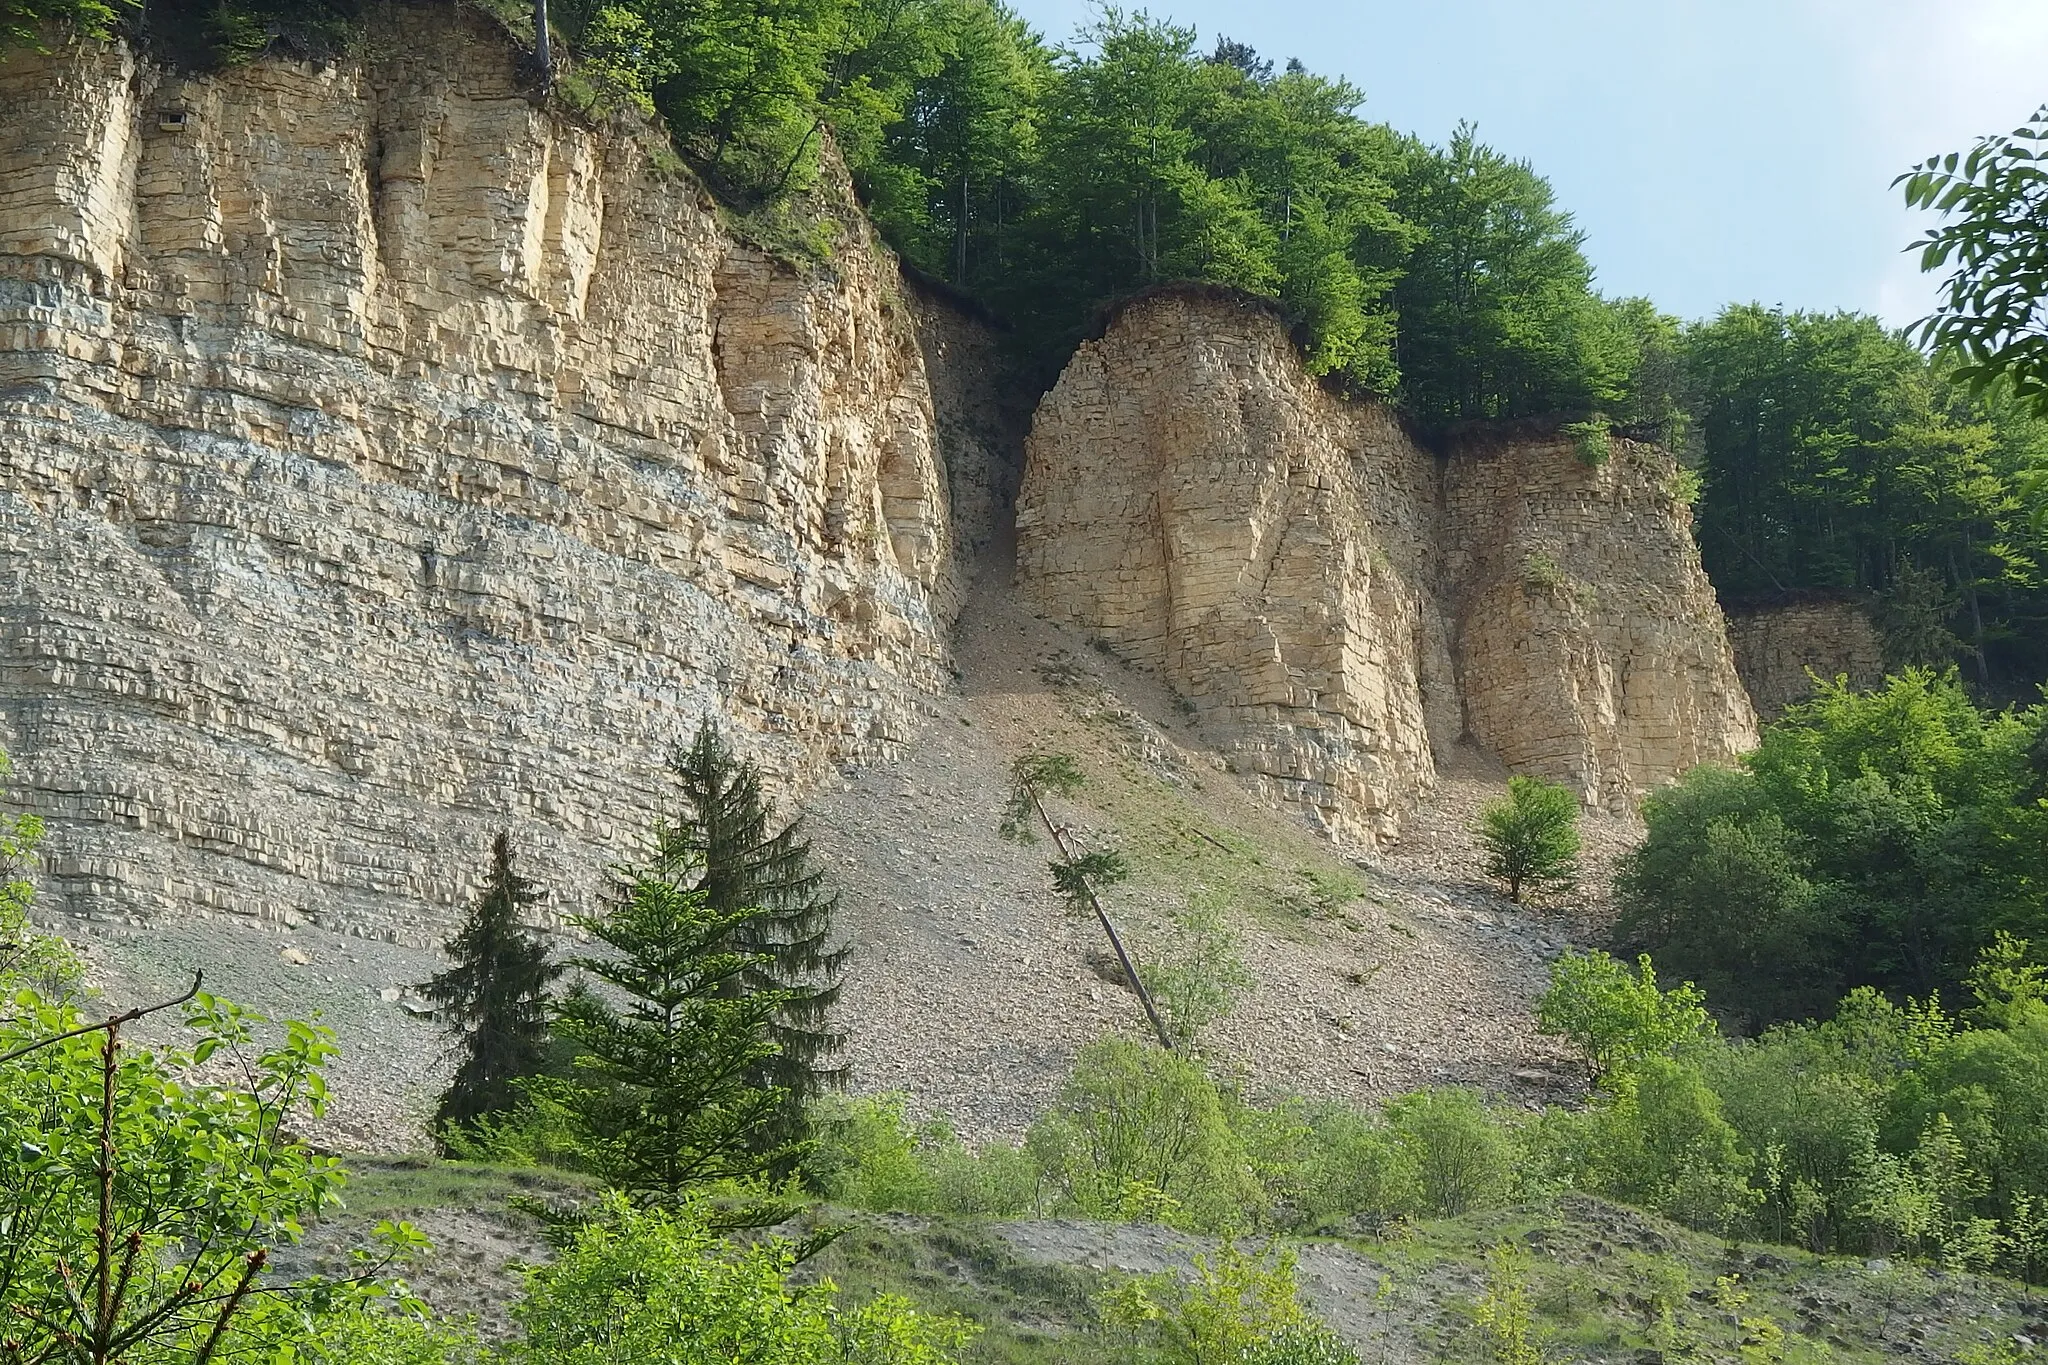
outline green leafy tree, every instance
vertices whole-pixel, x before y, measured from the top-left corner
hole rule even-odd
[[[1422,1208],[1451,1218],[1473,1209],[1489,1207],[1505,1200],[1513,1189],[1516,1176],[1515,1147],[1506,1129],[1474,1091],[1459,1087],[1440,1087],[1411,1092],[1386,1104],[1388,1126],[1406,1149],[1420,1189]]]
[[[302,58],[326,59],[341,53],[351,41],[363,15],[359,0],[0,0],[0,46],[41,46],[51,34],[73,33],[92,41],[121,35],[144,45],[153,55],[182,67],[205,70],[247,61],[274,51]]]
[[[1837,993],[1868,985],[1918,997],[1959,992],[1975,960],[2001,927],[2030,934],[2039,923],[2048,827],[2031,752],[2048,720],[2045,710],[1986,712],[1975,705],[1956,677],[1911,670],[1867,694],[1834,682],[1771,727],[1737,773],[1697,772],[1645,805],[1648,839],[1628,858],[1618,878],[1621,942],[1651,952],[1671,970],[1711,982],[1717,1003],[1752,1026],[1821,1012]]]
[[[1826,1012],[1840,995],[1847,944],[1838,901],[1807,878],[1810,864],[1802,838],[1789,827],[1751,775],[1703,765],[1644,801],[1642,812],[1649,836],[1624,859],[1615,881],[1622,912],[1614,932],[1619,943],[1645,945],[1665,964],[1699,983],[1724,1011],[1751,1025]]]
[[[661,874],[695,890],[707,910],[727,920],[729,930],[716,946],[737,955],[737,969],[720,981],[716,990],[724,997],[757,997],[773,1003],[764,1030],[773,1050],[760,1054],[746,1070],[748,1084],[782,1096],[774,1121],[756,1128],[750,1140],[762,1151],[794,1149],[805,1138],[805,1106],[814,1095],[841,1083],[845,1071],[835,1063],[845,1039],[830,1017],[840,993],[840,975],[848,948],[833,943],[833,919],[838,903],[812,853],[799,818],[777,827],[757,765],[737,758],[714,725],[707,721],[671,765],[680,789],[681,813],[658,831],[656,861]],[[777,1174],[788,1174],[779,1158]]]
[[[1981,685],[2037,679],[2046,671],[2042,527],[2036,522],[2038,471],[2048,467],[2048,426],[2002,383],[1974,393],[1943,356],[1931,359],[1866,315],[1791,313],[1749,304],[1686,331],[1681,348],[1702,480],[1695,525],[1705,567],[1725,601],[1771,601],[1813,593],[1864,594],[1876,601],[1893,667],[1965,659]]]
[[[1748,1045],[1706,1051],[1697,1058],[1704,1078],[1720,1099],[1721,1110],[1755,1164],[1751,1178],[1762,1198],[1755,1213],[1759,1235],[1821,1251],[1853,1242],[1863,1176],[1879,1151],[1889,1080],[1852,1067],[1829,1039],[1815,1029],[1778,1029]]]
[[[542,898],[537,886],[513,870],[514,852],[508,834],[500,832],[493,841],[491,874],[466,923],[446,946],[454,965],[425,984],[423,994],[437,1005],[457,1033],[463,1059],[436,1109],[437,1126],[471,1126],[480,1117],[502,1115],[521,1105],[520,1080],[540,1073],[545,1057],[549,1017],[548,987],[565,969],[549,961],[547,944],[521,926],[522,913]]]
[[[598,985],[580,979],[557,1007],[554,1029],[578,1050],[572,1078],[531,1082],[533,1093],[564,1115],[580,1158],[607,1182],[645,1204],[674,1203],[700,1190],[761,1176],[801,1154],[798,1148],[765,1146],[760,1135],[774,1126],[786,1102],[785,1091],[757,1086],[752,1078],[776,1049],[767,1032],[784,999],[774,990],[733,993],[726,988],[761,959],[731,946],[736,929],[761,911],[751,908],[724,913],[710,906],[708,894],[651,869],[624,881],[606,913],[573,920],[610,952],[576,959],[572,963]]]
[[[1479,142],[1474,129],[1462,124],[1443,149],[1413,145],[1397,187],[1396,210],[1424,233],[1395,289],[1405,401],[1428,424],[1605,407],[1619,396],[1629,357],[1627,339],[1591,292],[1591,271],[1569,214],[1556,207],[1552,187],[1525,163],[1511,160]]]
[[[1198,1231],[1226,1231],[1241,1226],[1260,1202],[1260,1192],[1247,1167],[1242,1144],[1229,1125],[1218,1089],[1198,1065],[1163,1050],[1120,1039],[1104,1039],[1084,1049],[1054,1108],[1031,1128],[1026,1148],[1058,1192],[1061,1206],[1088,1218],[1151,1220]]]
[[[1910,207],[1937,211],[1948,220],[1928,231],[1921,247],[1921,267],[1928,272],[1948,270],[1938,311],[1920,324],[1920,335],[1928,345],[1957,353],[1963,360],[1956,377],[1981,388],[2006,378],[2020,398],[2048,414],[2048,169],[2048,105],[2010,134],[1982,138],[1968,153],[1935,156],[1898,179]]]
[[[848,145],[848,159],[875,219],[899,250],[924,271],[965,289],[998,285],[1022,217],[1040,98],[1050,74],[1050,55],[1020,18],[1000,7],[975,0],[948,0],[923,9],[937,62],[919,72],[902,98],[900,118],[886,125],[870,151],[857,139]],[[834,122],[844,145],[846,133]]]
[[[1675,1219],[1696,1229],[1730,1232],[1743,1226],[1761,1198],[1750,1182],[1754,1161],[1723,1114],[1719,1098],[1693,1066],[1665,1056],[1650,1055],[1618,1075],[1590,1113],[1589,1162],[1583,1178],[1587,1189]]]
[[[111,34],[120,15],[127,7],[104,0],[4,0],[0,5],[0,40],[7,47],[45,47],[51,34],[73,33],[88,39],[103,39]]]
[[[1633,970],[1598,949],[1587,953],[1567,952],[1551,963],[1551,984],[1537,1003],[1537,1018],[1542,1032],[1564,1038],[1581,1054],[1595,1083],[1611,1082],[1647,1059],[1664,1057],[1717,1036],[1704,1007],[1704,995],[1688,982],[1665,992],[1659,985],[1649,955],[1641,956]]]
[[[88,1022],[69,1004],[45,1002],[28,989],[16,991],[0,1031],[0,1222],[7,1250],[0,1258],[0,1357],[13,1365],[109,1365],[120,1360],[162,1365],[206,1365],[257,1349],[288,1355],[331,1337],[388,1340],[375,1308],[394,1295],[376,1276],[389,1261],[367,1257],[346,1279],[277,1283],[269,1272],[272,1250],[299,1237],[303,1219],[338,1201],[341,1166],[290,1135],[289,1126],[324,1113],[327,1095],[322,1069],[334,1050],[328,1031],[294,1021],[266,1044],[267,1020],[197,990],[182,999]],[[123,1044],[124,1026],[184,1005],[185,1043],[160,1055]],[[417,1251],[423,1241],[404,1225],[385,1225],[378,1231],[393,1256]],[[233,1080],[193,1080],[212,1061]]]
[[[631,7],[644,20],[656,46],[643,58],[657,77],[651,82],[653,102],[677,134],[682,150],[714,185],[751,203],[802,184],[818,153],[831,60],[848,42],[855,8],[850,0],[635,0]]]
[[[1566,787],[1525,776],[1510,777],[1507,796],[1483,809],[1477,834],[1487,854],[1486,873],[1504,883],[1511,900],[1520,903],[1527,892],[1567,888],[1575,883],[1580,845],[1579,822],[1580,804],[1576,794]]]

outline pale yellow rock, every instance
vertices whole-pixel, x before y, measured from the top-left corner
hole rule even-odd
[[[609,863],[632,854],[670,800],[662,759],[706,715],[721,716],[788,789],[838,762],[877,759],[899,746],[946,677],[964,559],[989,533],[1003,450],[969,395],[978,381],[927,363],[919,321],[939,352],[976,354],[975,327],[907,288],[892,257],[856,221],[825,268],[796,269],[734,239],[691,181],[661,171],[630,129],[560,118],[518,87],[509,43],[474,14],[395,7],[374,25],[357,57],[322,67],[268,60],[212,76],[177,78],[107,46],[7,56],[0,69],[0,736],[19,763],[19,795],[50,823],[43,907],[116,920],[192,908],[416,939],[436,938],[475,889],[493,830],[510,829],[557,914],[594,907]],[[958,530],[949,484],[969,491]]]
[[[1396,836],[1403,814],[1433,782],[1436,753],[1470,735],[1521,770],[1569,782],[1587,801],[1620,805],[1699,762],[1724,761],[1755,743],[1754,718],[1732,663],[1719,610],[1699,564],[1686,507],[1671,495],[1669,457],[1623,441],[1605,465],[1588,469],[1557,433],[1469,439],[1444,459],[1421,448],[1384,407],[1335,398],[1304,373],[1284,330],[1269,310],[1202,291],[1171,291],[1136,302],[1077,354],[1034,418],[1017,518],[1022,589],[1053,618],[1093,631],[1130,660],[1158,670],[1223,737],[1252,781],[1331,831],[1371,841]]]
[[[1883,681],[1885,648],[1867,602],[1857,598],[1816,596],[1729,611],[1728,632],[1739,672],[1761,717],[1775,719],[1788,706],[1813,695],[1815,677],[1828,681],[1844,678],[1854,687],[1869,688]]]

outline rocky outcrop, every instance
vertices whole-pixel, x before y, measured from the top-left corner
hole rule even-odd
[[[1726,762],[1755,744],[1755,713],[1735,669],[1721,612],[1692,540],[1690,508],[1673,493],[1676,470],[1670,455],[1654,447],[1612,437],[1605,458],[1589,465],[1568,435],[1536,426],[1476,432],[1452,442],[1442,465],[1441,565],[1467,731],[1514,770],[1568,782],[1588,801],[1616,811],[1700,763]]]
[[[721,714],[774,770],[792,779],[892,749],[947,670],[946,632],[962,592],[964,548],[951,510],[958,488],[985,489],[1005,455],[945,354],[973,348],[972,327],[912,293],[854,213],[826,267],[794,268],[735,238],[689,180],[661,172],[630,129],[581,125],[522,91],[504,38],[455,7],[398,8],[375,23],[358,58],[319,68],[278,61],[182,80],[108,46],[9,56],[0,70],[0,716],[23,798],[49,821],[45,907],[126,919],[178,906],[417,938],[435,934],[468,894],[493,829],[510,828],[561,910],[579,908],[664,804],[663,754],[704,715]],[[969,519],[986,539],[992,499],[977,490]]]
[[[1777,719],[1787,707],[1813,696],[1815,677],[1829,681],[1845,677],[1853,688],[1870,688],[1883,681],[1885,648],[1868,602],[1855,596],[1812,594],[1772,601],[1747,603],[1728,609],[1728,632],[1737,667],[1761,719]]]
[[[1334,397],[1304,373],[1284,329],[1268,309],[1203,291],[1172,291],[1135,302],[1077,354],[1034,418],[1017,515],[1022,589],[1052,618],[1088,629],[1131,660],[1158,669],[1235,753],[1240,771],[1329,830],[1372,840],[1395,835],[1403,812],[1432,783],[1437,753],[1469,734],[1517,768],[1572,783],[1587,801],[1619,805],[1699,762],[1725,760],[1754,743],[1754,723],[1663,452],[1617,440],[1607,461],[1588,466],[1558,431],[1492,432],[1462,439],[1444,459],[1424,450],[1384,408]]]

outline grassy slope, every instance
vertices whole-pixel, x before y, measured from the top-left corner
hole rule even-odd
[[[1536,1333],[1546,1359],[1616,1362],[1799,1360],[1949,1362],[1967,1348],[2048,1335],[2048,1305],[2009,1282],[1772,1248],[1737,1247],[1595,1199],[1569,1196],[1549,1204],[1426,1222],[1389,1237],[1295,1242],[1305,1298],[1357,1345],[1364,1361],[1490,1361],[1489,1340],[1474,1323],[1473,1306],[1487,1290],[1486,1252],[1503,1241],[1520,1249]],[[979,1365],[1105,1365],[1130,1359],[1128,1343],[1098,1326],[1093,1306],[1097,1293],[1121,1273],[1181,1269],[1206,1243],[1160,1229],[1062,1223],[991,1225],[890,1215],[841,1214],[848,1231],[805,1271],[831,1279],[852,1302],[888,1291],[977,1322],[985,1329],[966,1357]],[[493,1335],[505,1331],[505,1307],[517,1292],[519,1263],[546,1255],[535,1224],[507,1202],[515,1195],[574,1193],[576,1182],[537,1173],[445,1163],[385,1162],[359,1169],[346,1210],[312,1232],[314,1248],[328,1253],[366,1235],[377,1219],[409,1216],[441,1243],[417,1279],[424,1293],[445,1310],[478,1312]],[[1785,1337],[1768,1351],[1766,1320]]]

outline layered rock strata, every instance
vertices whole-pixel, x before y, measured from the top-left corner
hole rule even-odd
[[[46,908],[129,919],[176,907],[434,938],[469,894],[493,829],[510,828],[560,911],[587,907],[607,862],[629,853],[666,801],[662,758],[704,715],[720,714],[773,770],[792,779],[892,749],[947,671],[946,633],[964,574],[948,482],[983,489],[1004,456],[938,351],[973,349],[970,325],[918,329],[944,307],[909,297],[894,262],[852,213],[828,268],[794,268],[733,237],[692,182],[662,172],[628,129],[576,123],[522,90],[504,37],[448,5],[394,10],[374,24],[359,58],[319,68],[277,60],[182,80],[109,45],[9,56],[0,67],[0,720],[23,798],[49,821]],[[972,516],[985,540],[991,497],[977,491]]]
[[[1496,431],[1465,438],[1444,458],[1423,449],[1383,407],[1334,397],[1304,373],[1284,328],[1268,309],[1203,291],[1171,291],[1135,302],[1077,354],[1034,417],[1017,517],[1022,588],[1050,617],[1091,631],[1124,656],[1160,671],[1231,750],[1249,779],[1331,831],[1374,841],[1397,835],[1402,814],[1432,782],[1438,753],[1470,736],[1517,768],[1570,783],[1589,802],[1620,805],[1699,762],[1725,760],[1754,743],[1754,721],[1690,533],[1689,510],[1672,494],[1670,459],[1654,449],[1616,440],[1606,461],[1589,465],[1557,430]]]
[[[1854,688],[1869,688],[1883,681],[1885,648],[1867,602],[1851,596],[1813,595],[1772,602],[1747,604],[1728,610],[1728,633],[1739,673],[1762,719],[1776,719],[1789,706],[1813,696],[1815,677],[1829,681],[1845,677]]]

